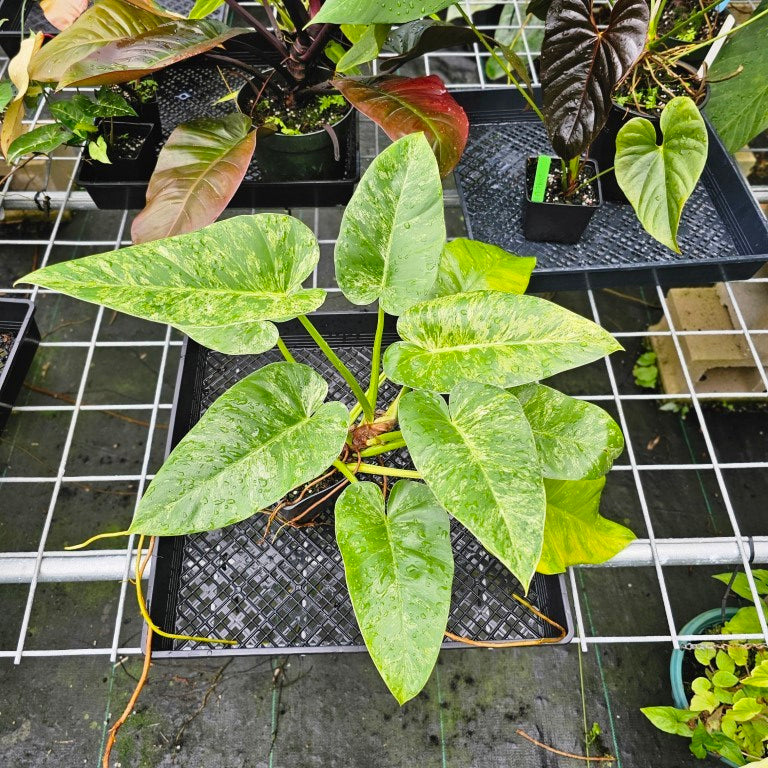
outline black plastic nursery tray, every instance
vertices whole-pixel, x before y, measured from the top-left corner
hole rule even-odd
[[[347,591],[341,557],[335,541],[332,508],[319,514],[312,528],[286,529],[274,540],[271,534],[262,542],[266,515],[258,514],[244,522],[214,532],[159,539],[153,563],[150,591],[152,621],[170,633],[238,639],[238,647],[226,647],[153,637],[153,655],[171,657],[214,655],[359,651],[365,650]],[[486,553],[467,530],[452,520],[451,533],[455,559],[452,606],[447,629],[457,635],[483,641],[555,639],[560,633],[512,598],[512,593],[523,595],[519,582],[494,558]],[[220,394],[246,375],[267,364],[282,359],[276,350],[257,356],[226,357],[187,340],[177,384],[176,401],[169,441],[174,446]],[[355,371],[367,376],[376,315],[351,313],[312,316],[314,322],[343,361]],[[329,398],[354,403],[347,388],[296,321],[281,326],[281,333],[296,359],[319,369],[329,383]],[[564,643],[572,638],[572,625],[564,577],[536,575],[526,599],[567,631]],[[395,397],[397,388],[387,381],[384,386],[384,397]],[[385,344],[396,339],[392,323],[385,336]],[[409,467],[407,455],[401,457],[400,464]],[[449,641],[444,647],[467,647]]]
[[[0,341],[5,341],[8,336],[12,338],[10,349],[5,360],[0,359],[0,432],[2,432],[15,401],[20,391],[40,340],[40,334],[33,316],[35,308],[31,301],[16,299],[4,299],[0,300]]]
[[[335,178],[306,181],[271,181],[265,178],[255,159],[251,162],[244,179],[228,207],[233,208],[279,208],[333,206],[348,203],[360,174],[360,162],[357,137],[357,121],[355,117],[345,140],[340,140],[340,171]],[[235,90],[244,82],[241,74],[234,70],[198,63],[181,63],[156,74],[162,138],[155,148],[157,153],[176,125],[197,117],[226,115],[234,110],[232,101],[216,104],[217,100],[228,93],[228,87]],[[144,208],[148,180],[129,181],[111,176],[109,165],[82,160],[76,182],[86,189],[98,207],[103,209]]]
[[[48,22],[43,13],[38,0],[9,0],[0,0],[0,18],[8,19],[0,28],[0,47],[10,59],[18,52],[22,37],[27,37],[30,31],[40,31],[50,36],[58,34],[58,30]],[[167,10],[186,15],[194,5],[194,0],[165,0],[162,4]],[[210,18],[224,20],[228,9],[225,5],[211,13]],[[20,32],[22,27],[21,20],[22,6],[24,6],[24,33]]]
[[[684,209],[678,239],[682,253],[677,254],[655,241],[643,229],[630,206],[605,202],[593,217],[579,244],[571,245],[527,241],[522,233],[522,213],[526,157],[541,153],[554,154],[543,126],[515,88],[480,91],[463,91],[453,94],[466,110],[470,120],[469,143],[456,171],[457,186],[469,236],[499,245],[510,252],[537,257],[537,266],[530,285],[533,291],[582,289],[621,284],[657,282],[663,285],[697,284],[721,280],[749,278],[768,258],[768,225],[742,175],[713,130],[709,126],[709,155],[703,175]]]

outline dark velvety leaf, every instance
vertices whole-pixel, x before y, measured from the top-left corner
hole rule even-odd
[[[380,69],[385,72],[391,72],[411,60],[427,53],[459,45],[471,44],[477,41],[476,35],[470,28],[429,19],[421,19],[400,26],[391,32],[384,47],[398,55],[383,59],[380,65]]]
[[[409,78],[392,75],[385,75],[380,77],[361,79],[344,78],[333,81],[341,93],[360,111],[379,125],[391,139],[396,140],[410,133],[424,132],[436,155],[441,174],[445,176],[456,166],[466,144],[469,130],[468,119],[463,109],[448,92],[442,80],[434,75],[416,78]]]
[[[133,241],[139,243],[196,230],[215,221],[237,190],[247,170],[255,148],[257,137],[256,131],[251,131],[251,119],[239,112],[216,118],[200,118],[176,127],[161,150],[156,167],[147,189],[147,205],[134,220],[131,229]]]
[[[541,78],[543,93],[543,111],[552,145],[560,157],[567,159],[578,157],[589,146],[605,123],[611,104],[611,92],[643,50],[647,35],[649,16],[648,0],[618,0],[613,7],[607,29],[599,31],[592,16],[591,0],[555,0],[548,11],[541,60]]]
[[[527,14],[532,14],[543,21],[546,20],[547,14],[551,5],[554,0],[531,0],[526,7],[525,12]]]
[[[327,0],[313,18],[313,23],[357,24],[386,23],[401,23],[411,21],[437,12],[444,9],[453,4],[453,0],[374,0]]]
[[[371,657],[385,682],[400,704],[417,695],[427,682],[438,657],[449,613],[453,572],[449,517],[426,485],[410,480],[399,480],[388,495],[386,513],[381,489],[374,482],[359,482],[349,486],[339,498],[335,507],[336,538],[343,558],[346,579],[356,617]]]

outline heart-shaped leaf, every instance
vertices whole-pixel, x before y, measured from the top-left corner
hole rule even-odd
[[[335,266],[338,285],[346,297],[354,304],[366,305],[378,300],[384,311],[396,316],[420,300],[429,290],[434,282],[442,247],[445,240],[445,229],[441,182],[435,158],[423,134],[417,133],[402,138],[377,156],[366,171],[344,213],[335,250]]]
[[[313,270],[319,259],[319,247],[312,231],[297,219],[281,214],[258,214],[227,219],[192,233],[48,266],[19,280],[38,285],[152,321],[168,323],[184,330],[203,344],[219,348],[216,339],[226,339],[224,327],[231,328],[233,335],[221,351],[261,353],[275,344],[276,334],[270,321],[281,322],[312,311],[322,304],[326,293],[319,289],[304,289],[301,284]],[[253,348],[248,344],[260,340]]]
[[[414,391],[403,395],[398,410],[400,426],[415,466],[444,508],[474,534],[484,547],[507,567],[527,589],[541,555],[546,508],[545,492],[536,454],[534,438],[519,401],[511,394],[499,388],[465,381],[452,389],[449,404],[435,393]]]
[[[667,104],[662,112],[660,124],[663,137],[662,145],[657,144],[656,130],[650,121],[640,117],[629,120],[618,132],[616,142],[615,174],[618,183],[632,205],[642,225],[651,236],[674,251],[680,253],[677,234],[683,208],[694,188],[705,166],[708,152],[708,137],[706,125],[697,107],[689,97],[676,97]]]
[[[439,265],[436,282],[429,296],[434,297],[483,290],[493,290],[521,294],[525,292],[536,263],[535,257],[522,257],[511,254],[497,246],[465,238],[457,238],[444,245]]]
[[[453,573],[453,559],[448,515],[424,484],[401,479],[393,487],[388,497],[386,514],[381,489],[373,482],[360,482],[349,486],[338,499],[335,508],[336,538],[343,558],[346,579],[356,617],[373,662],[393,695],[402,704],[417,695],[425,685],[437,660],[449,614]]]
[[[346,78],[333,80],[333,84],[357,109],[378,124],[391,139],[396,140],[411,133],[424,132],[436,155],[441,175],[445,176],[457,165],[468,139],[469,125],[466,113],[446,89],[442,80],[434,74],[426,77],[409,78],[392,75],[360,79]]]
[[[467,380],[508,387],[529,383],[595,360],[622,348],[607,332],[592,322],[557,305],[537,297],[492,291],[475,292],[445,296],[423,302],[406,311],[398,320],[397,329],[402,341],[391,344],[384,355],[384,371],[394,382],[416,388],[448,393],[460,381]]]
[[[549,574],[561,573],[571,565],[601,563],[607,561],[621,551],[636,538],[632,531],[620,524],[603,517],[599,513],[600,498],[606,479],[602,477],[595,480],[565,481],[545,480],[547,507],[543,549],[537,569],[540,573]]]
[[[257,132],[251,129],[251,119],[242,113],[233,113],[222,117],[196,119],[176,127],[161,150],[147,189],[147,205],[133,221],[131,232],[134,243],[141,243],[196,230],[215,221],[235,194],[249,166],[257,142]]]
[[[215,401],[198,422],[174,449],[155,477],[139,504],[130,527],[131,532],[152,535],[178,535],[215,529],[243,520],[277,502],[291,490],[321,475],[338,456],[346,439],[349,413],[340,402],[324,402],[328,389],[326,381],[308,366],[296,363],[274,363],[258,370],[237,383]]]
[[[514,394],[520,400],[533,432],[544,477],[561,480],[576,480],[597,478],[607,473],[616,457],[622,452],[624,444],[622,432],[618,425],[603,409],[591,403],[570,397],[552,388],[536,383],[513,389]]]
[[[100,0],[87,10],[66,30],[48,41],[41,51],[34,56],[30,66],[31,79],[41,82],[59,82],[69,68],[77,62],[109,43],[128,40],[151,32],[169,20],[149,10],[135,7],[120,0]]]
[[[318,12],[312,19],[313,24],[323,23],[346,24],[401,23],[421,18],[432,14],[444,9],[453,4],[453,0],[381,0],[374,2],[367,0],[326,0]]]
[[[619,0],[613,5],[607,29],[599,30],[592,14],[592,0],[554,0],[547,14],[541,61],[541,78],[543,94],[543,111],[550,140],[557,154],[564,159],[576,158],[592,143],[606,121],[611,105],[611,92],[641,53],[646,41],[649,19],[648,0]]]
[[[709,69],[710,97],[705,110],[711,122],[728,150],[733,154],[768,127],[768,40],[768,0],[764,0],[753,13],[754,21],[729,35],[722,49]],[[732,76],[741,69],[737,77]]]
[[[74,22],[88,8],[88,0],[40,0],[40,7],[49,23],[61,31],[66,29],[71,26]]]
[[[70,66],[59,81],[58,87],[124,83],[140,78],[178,62],[205,52],[233,37],[247,32],[247,28],[229,28],[222,22],[211,20],[175,20],[165,19],[164,23],[139,36],[132,36],[107,43]]]
[[[392,72],[409,61],[431,52],[460,45],[469,45],[478,41],[473,30],[466,26],[457,25],[431,19],[421,19],[399,26],[390,33],[384,47],[397,55],[383,59],[379,68],[385,72]]]
[[[55,123],[40,126],[16,138],[9,147],[6,160],[11,164],[25,155],[36,153],[47,154],[60,146],[74,136],[65,126]]]

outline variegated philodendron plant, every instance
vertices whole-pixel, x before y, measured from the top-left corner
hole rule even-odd
[[[335,251],[336,281],[347,299],[357,305],[379,304],[370,383],[358,383],[307,317],[324,303],[326,291],[302,286],[318,262],[320,249],[313,233],[295,217],[270,213],[234,217],[196,232],[46,267],[21,280],[153,321],[169,323],[204,345],[228,354],[262,353],[278,344],[286,360],[261,367],[223,394],[173,450],[138,506],[129,532],[156,536],[188,534],[231,525],[278,503],[289,493],[334,468],[348,484],[335,503],[335,525],[351,599],[365,642],[386,684],[401,704],[416,695],[429,679],[447,627],[453,570],[448,516],[456,518],[528,588],[535,572],[556,573],[575,563],[605,561],[634,538],[629,530],[598,515],[598,504],[607,471],[624,446],[620,429],[604,410],[538,383],[541,379],[596,360],[621,347],[607,332],[583,317],[541,298],[523,295],[535,262],[481,242],[461,239],[446,243],[441,181],[436,159],[423,133],[399,139],[373,160],[344,214]],[[351,412],[343,403],[326,401],[328,384],[313,368],[296,362],[279,335],[278,324],[297,317],[358,398]],[[366,459],[407,448],[415,471],[369,463]],[[381,350],[385,314],[396,315],[399,340]],[[393,402],[379,402],[379,387],[384,375],[403,388]],[[398,478],[385,498],[378,484],[365,479],[379,474]]]

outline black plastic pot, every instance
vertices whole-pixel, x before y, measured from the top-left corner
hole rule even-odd
[[[532,171],[536,167],[536,156],[527,158],[526,167],[525,201],[523,209],[523,229],[526,239],[538,242],[551,242],[569,244],[577,243],[586,229],[592,217],[602,204],[602,196],[599,177],[593,180],[598,200],[597,205],[585,205],[551,202],[533,202],[530,197],[533,176]],[[597,176],[598,166],[592,159],[586,162],[592,169],[591,176]],[[559,158],[552,158],[559,164]]]
[[[589,154],[603,170],[614,166],[616,150],[616,138],[619,131],[627,121],[635,117],[641,117],[650,121],[656,128],[657,142],[661,143],[663,137],[660,128],[660,115],[642,112],[613,102],[605,125],[596,139],[590,147]],[[629,202],[617,183],[614,171],[610,170],[601,176],[603,196],[606,201],[621,203]],[[702,98],[698,103],[699,110],[703,109],[709,98],[710,89],[708,85]],[[680,66],[690,73],[695,73],[694,68],[681,63]]]
[[[40,334],[34,319],[35,306],[31,301],[15,299],[0,299],[0,335],[9,335],[13,338],[7,359],[0,361],[0,433],[4,427],[16,399],[20,391],[40,340]]]
[[[150,587],[150,616],[161,628],[174,633],[237,638],[238,646],[226,648],[153,636],[153,656],[160,657],[358,651],[365,650],[348,593],[340,554],[335,541],[332,497],[309,513],[312,528],[284,528],[277,537],[275,524],[264,537],[266,515],[260,514],[224,529],[185,537],[160,537],[155,550]],[[481,640],[557,639],[560,633],[514,600],[513,593],[521,594],[519,582],[461,526],[453,520],[451,534],[455,563],[452,606],[447,628],[456,634]],[[213,352],[188,339],[183,349],[169,434],[169,452],[183,437],[206,410],[225,390],[257,369],[283,358],[275,349],[261,355],[229,356]],[[336,353],[356,376],[369,376],[370,354],[376,323],[376,313],[313,314],[313,322]],[[296,320],[280,325],[281,335],[298,362],[312,365],[329,382],[329,398],[351,406],[354,400],[345,384]],[[573,632],[564,577],[535,575],[526,599],[567,630],[560,642],[568,642]],[[389,467],[413,468],[406,450],[386,454]],[[388,317],[383,339],[385,346],[397,339],[394,317]],[[399,388],[387,380],[382,387],[382,402],[395,397]],[[301,509],[281,509],[281,517],[296,517]],[[331,489],[301,502],[304,510]],[[444,647],[467,647],[449,641]]]
[[[349,201],[360,174],[356,112],[352,112],[338,131],[340,155],[338,163],[333,157],[333,145],[327,133],[313,139],[319,143],[315,149],[310,149],[311,158],[307,161],[295,160],[280,146],[264,157],[257,150],[241,184],[228,206],[232,208],[282,208],[340,205]],[[192,61],[170,67],[157,74],[161,129],[154,146],[154,152],[158,154],[164,141],[178,124],[203,116],[219,116],[232,112],[233,104],[216,104],[219,98],[227,94],[227,84],[235,90],[245,82],[240,72],[209,62]],[[120,178],[100,164],[83,162],[80,167],[76,182],[87,190],[100,209],[144,208],[150,172],[141,177]],[[288,176],[284,168],[294,161],[302,171],[302,177]],[[276,166],[278,177],[274,179],[262,164],[270,161]],[[227,82],[221,76],[219,67],[223,67]]]
[[[255,160],[266,177],[272,182],[295,181],[310,181],[323,179],[335,176],[344,171],[340,147],[348,144],[352,126],[356,119],[355,109],[351,107],[342,119],[330,126],[335,136],[335,143],[329,132],[323,129],[300,135],[289,135],[276,132],[259,138],[254,155]],[[241,111],[248,115],[253,91],[247,83],[241,90],[237,102]]]
[[[117,178],[129,180],[147,178],[151,175],[156,163],[155,142],[159,132],[156,124],[121,119],[119,120],[103,120],[100,125],[100,131],[107,143],[108,156],[111,162],[110,172]]]

